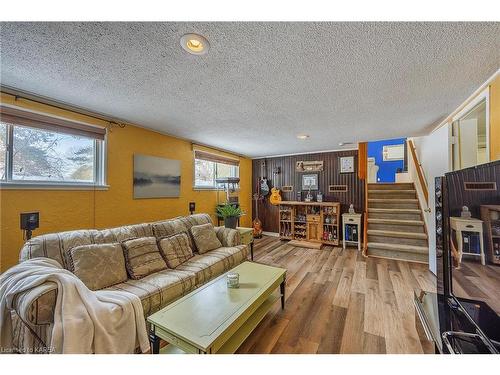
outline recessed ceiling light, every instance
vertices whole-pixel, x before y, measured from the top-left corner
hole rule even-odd
[[[206,54],[208,51],[210,46],[208,40],[204,37],[200,35],[191,33],[190,34],[186,34],[181,37],[180,43],[183,49],[188,52],[192,54],[199,55]]]
[[[350,142],[340,142],[339,145],[340,146],[352,145],[354,143]]]
[[[304,140],[309,138],[309,135],[305,134],[300,134],[296,136],[298,139]]]

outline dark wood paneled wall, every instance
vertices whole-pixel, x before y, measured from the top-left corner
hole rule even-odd
[[[364,205],[364,181],[359,179],[357,173],[357,164],[358,150],[344,151],[297,155],[253,160],[253,193],[255,193],[258,181],[262,177],[267,177],[270,187],[274,186],[280,189],[282,185],[293,185],[293,193],[281,193],[283,200],[296,200],[297,191],[301,190],[301,177],[304,172],[295,172],[296,161],[311,161],[322,160],[324,164],[323,171],[317,172],[319,176],[319,189],[323,194],[323,201],[341,202],[342,213],[347,212],[350,203],[354,204],[356,212],[362,212]],[[259,218],[262,222],[264,231],[278,232],[278,206],[274,206],[269,203],[269,196],[258,202],[258,210]],[[344,156],[354,156],[355,173],[340,173],[340,158]],[[328,185],[347,185],[347,192],[328,193]],[[279,167],[281,172],[273,175],[273,170]],[[265,168],[262,172],[262,164],[265,160]],[[253,212],[255,219],[255,207]],[[302,196],[305,197],[305,191]]]
[[[476,167],[469,168],[446,174],[447,187],[448,193],[448,203],[450,216],[460,216],[463,205],[468,207],[473,217],[480,218],[480,205],[485,205],[489,204],[496,205],[500,204],[500,161],[496,161],[488,164],[480,165]],[[486,191],[472,191],[464,189],[464,182],[495,182],[498,190]]]

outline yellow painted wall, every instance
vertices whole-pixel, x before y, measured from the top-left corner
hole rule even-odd
[[[498,75],[494,81],[490,85],[490,150],[490,160],[492,161],[500,159],[500,75]]]
[[[107,147],[107,182],[110,186],[108,191],[29,190],[0,190],[0,270],[4,271],[17,263],[19,251],[23,243],[22,233],[19,227],[19,213],[27,211],[40,211],[40,228],[35,231],[34,235],[60,231],[87,228],[103,228],[157,220],[188,214],[188,202],[192,201],[196,202],[196,212],[210,213],[215,223],[216,191],[194,191],[193,186],[193,155],[192,146],[190,142],[127,124],[125,128],[114,127],[108,132]],[[156,156],[181,160],[181,198],[151,199],[134,200],[132,182],[134,153]],[[250,226],[252,203],[251,197],[252,161],[246,158],[239,158],[241,183],[240,200],[242,209],[248,214],[241,219],[241,226]],[[98,125],[106,125],[106,123],[84,116],[36,103],[20,99],[15,102],[13,97],[2,93],[2,102]]]

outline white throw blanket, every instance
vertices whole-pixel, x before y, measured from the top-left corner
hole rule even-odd
[[[71,272],[62,268],[58,262],[47,258],[35,258],[16,265],[0,276],[0,316],[1,348],[12,348],[12,324],[10,312],[13,308],[12,304],[17,294],[22,293],[46,282],[53,282],[57,284],[58,291],[54,314],[54,322],[49,347],[54,348],[56,353],[133,353],[138,346],[144,352],[149,350],[149,346],[142,306],[139,298],[131,293],[120,291],[91,291]]]

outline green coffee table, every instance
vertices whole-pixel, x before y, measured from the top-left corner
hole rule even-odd
[[[281,306],[284,310],[286,269],[278,268],[251,262],[244,262],[230,271],[240,273],[240,287],[236,289],[228,288],[226,284],[226,274],[222,275],[162,309],[146,319],[151,325],[150,340],[152,353],[159,353],[161,339],[178,348],[187,353],[234,353],[264,317],[276,301],[281,297]]]

